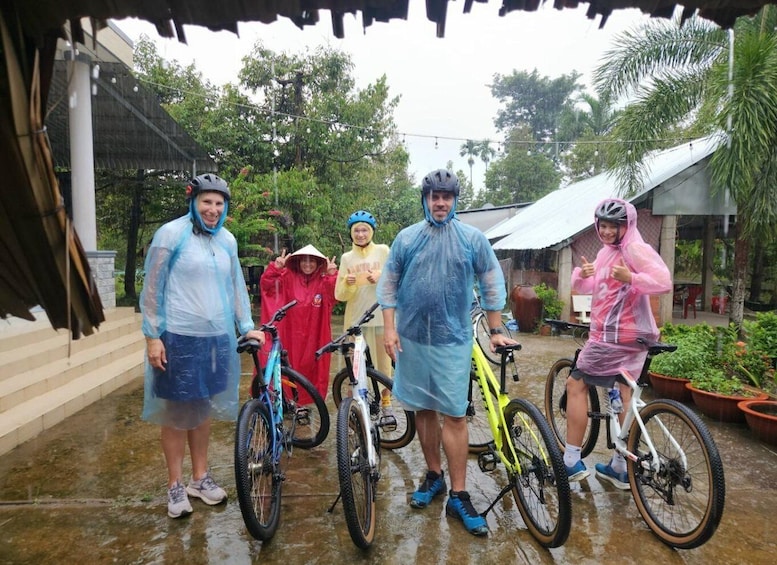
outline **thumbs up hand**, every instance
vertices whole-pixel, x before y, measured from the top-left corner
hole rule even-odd
[[[632,273],[626,265],[622,258],[619,263],[613,266],[611,272],[611,276],[615,279],[622,282],[627,284],[631,283],[632,277]]]
[[[588,261],[585,256],[581,256],[581,262],[582,260],[581,269],[581,274],[582,278],[587,278],[594,275],[594,264]]]

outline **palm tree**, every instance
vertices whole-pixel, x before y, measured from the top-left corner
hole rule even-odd
[[[476,150],[479,155],[485,166],[485,169],[487,172],[489,163],[493,159],[496,154],[496,150],[491,147],[491,141],[487,139],[484,139],[477,145]]]
[[[479,156],[478,146],[476,142],[468,139],[460,148],[460,155],[469,157],[467,161],[469,166],[470,172],[470,183],[472,186],[472,168],[475,162],[474,158]]]
[[[728,189],[737,206],[731,321],[741,327],[750,239],[773,241],[777,222],[777,51],[777,9],[767,5],[755,18],[739,18],[733,29],[733,45],[730,34],[698,18],[687,20],[681,28],[677,21],[652,21],[615,38],[615,47],[605,55],[605,62],[595,71],[595,81],[600,94],[615,100],[626,94],[635,101],[624,109],[614,130],[615,139],[630,140],[614,147],[618,175],[627,194],[638,188],[645,173],[643,158],[647,152],[676,142],[656,140],[718,133],[723,141],[710,160],[711,180],[714,190]],[[729,61],[729,45],[734,56]]]

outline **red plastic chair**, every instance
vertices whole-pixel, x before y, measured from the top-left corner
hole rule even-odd
[[[694,318],[696,318],[696,300],[702,293],[703,288],[699,285],[687,286],[683,293],[683,317],[684,319],[688,317],[688,311],[689,307],[693,309]]]

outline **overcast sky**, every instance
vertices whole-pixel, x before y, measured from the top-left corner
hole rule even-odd
[[[327,43],[352,55],[357,86],[362,87],[386,74],[391,94],[402,97],[394,116],[399,130],[403,134],[411,158],[410,168],[417,181],[430,170],[444,167],[451,159],[455,170],[470,171],[465,158],[458,153],[465,140],[500,139],[492,123],[499,107],[489,88],[494,74],[509,75],[515,70],[532,72],[536,67],[540,75],[552,78],[575,71],[583,74],[582,82],[589,85],[592,71],[609,48],[614,35],[648,19],[638,10],[618,10],[608,20],[603,30],[599,28],[599,21],[585,18],[586,3],[576,10],[556,11],[548,1],[536,12],[513,12],[504,17],[498,17],[499,2],[474,3],[471,14],[462,14],[463,1],[449,3],[445,37],[437,39],[434,24],[426,19],[424,2],[411,2],[408,20],[393,20],[389,23],[375,23],[363,31],[360,16],[345,16],[345,39],[339,40],[332,35],[329,11],[322,11],[319,25],[301,30],[285,19],[269,24],[253,23],[239,24],[239,37],[229,32],[213,32],[197,26],[185,26],[188,45],[159,37],[152,24],[134,19],[114,22],[135,42],[143,33],[156,42],[162,57],[186,65],[193,61],[205,78],[218,85],[235,81],[243,58],[259,38],[270,49],[295,53]],[[473,169],[475,189],[482,187],[484,164],[478,159]]]

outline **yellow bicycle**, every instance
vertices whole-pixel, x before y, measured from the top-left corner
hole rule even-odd
[[[500,460],[507,473],[507,483],[487,509],[481,515],[485,516],[507,493],[512,492],[520,513],[531,534],[545,547],[557,547],[565,543],[571,529],[571,504],[570,489],[561,452],[549,424],[541,412],[533,403],[523,398],[510,399],[506,390],[506,369],[508,362],[515,366],[514,352],[522,348],[519,344],[497,347],[496,352],[500,357],[500,378],[498,382],[480,347],[474,342],[470,386],[470,403],[467,414],[471,451],[478,452],[478,465],[482,472],[494,472]],[[486,425],[491,437],[473,446],[472,439],[476,435],[479,417]],[[473,401],[475,383],[481,393]],[[516,372],[512,380],[519,381]]]

